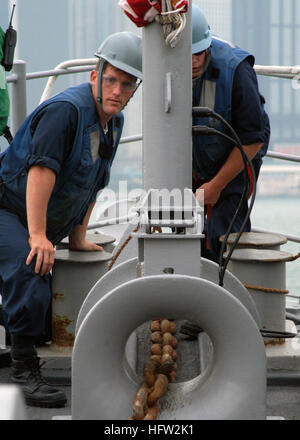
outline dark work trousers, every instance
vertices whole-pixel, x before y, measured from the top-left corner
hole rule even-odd
[[[218,263],[219,263],[219,256],[222,243],[220,242],[219,237],[225,234],[238,207],[241,198],[241,194],[229,194],[224,197],[220,197],[217,203],[212,207],[209,223],[205,222],[204,232],[206,236],[208,231],[208,236],[209,248],[207,248],[207,241],[202,240],[202,256]],[[230,233],[239,232],[247,213],[248,207],[247,200],[241,207],[240,213],[235,221]],[[244,232],[249,232],[251,228],[250,220],[248,219],[245,227]]]
[[[30,251],[30,247],[28,241],[28,231],[21,223],[18,216],[0,207],[0,290],[6,323],[5,327],[10,333],[37,338],[45,333],[45,321],[51,298],[50,279],[50,275],[41,276],[34,273],[35,260],[27,267],[26,260]]]
[[[205,219],[204,232],[206,236],[205,240],[202,240],[201,253],[203,257],[219,263],[219,256],[222,244],[219,239],[221,235],[225,235],[230,224],[237,210],[242,196],[242,192],[244,184],[244,180],[243,173],[241,173],[233,179],[222,192],[218,201],[212,208],[208,224],[208,226],[206,217]],[[243,223],[248,211],[248,201],[245,200],[235,221],[231,229],[231,233],[236,233],[240,232]],[[256,180],[258,179],[262,161],[252,161]],[[249,217],[243,231],[244,232],[251,232],[251,222]],[[209,243],[209,247],[207,247],[207,240]],[[193,189],[197,187],[195,183]],[[208,241],[207,238],[207,231],[208,233]]]

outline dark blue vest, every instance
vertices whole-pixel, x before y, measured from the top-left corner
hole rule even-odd
[[[206,71],[198,80],[194,87],[193,98],[195,106],[206,106],[212,109],[230,123],[231,119],[232,91],[234,75],[237,67],[246,58],[253,67],[255,58],[247,52],[220,39],[213,37],[211,53],[211,60]],[[193,174],[202,182],[209,181],[215,176],[226,160],[232,150],[234,145],[220,136],[193,136]],[[224,131],[223,124],[212,118],[205,118],[193,117],[193,125],[205,125],[215,128],[219,131]]]
[[[113,161],[121,135],[124,121],[122,113],[112,118],[111,135],[114,141],[113,153],[111,159],[104,159],[99,156],[99,146],[104,137],[94,102],[90,84],[85,83],[66,90],[41,104],[36,110],[27,117],[15,136],[13,141],[7,150],[0,155],[0,176],[4,183],[4,194],[3,203],[5,207],[5,199],[9,201],[9,207],[18,214],[23,223],[26,223],[26,190],[27,174],[31,165],[35,164],[35,158],[31,142],[32,137],[30,128],[32,120],[39,110],[53,102],[64,101],[69,102],[74,105],[78,112],[78,125],[74,143],[71,152],[61,168],[61,172],[57,175],[54,188],[48,204],[47,217],[47,237],[54,245],[70,233],[77,224],[81,223],[90,205],[95,199],[98,191],[105,187],[109,181],[111,165]]]

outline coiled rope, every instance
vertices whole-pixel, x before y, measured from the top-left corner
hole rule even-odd
[[[166,44],[173,48],[177,45],[182,35],[184,29],[186,25],[186,18],[184,13],[180,13],[185,10],[185,6],[182,6],[176,9],[176,5],[179,3],[178,0],[161,0],[162,12],[156,16],[155,20],[160,23],[163,27],[163,33]]]
[[[290,290],[284,289],[273,288],[258,286],[255,285],[244,283],[243,284],[246,288],[251,290],[255,290],[267,293],[279,293],[288,294]],[[289,262],[297,260],[300,256],[300,252],[293,256],[290,257],[286,260]]]

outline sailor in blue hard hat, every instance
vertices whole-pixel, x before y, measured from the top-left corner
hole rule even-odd
[[[213,35],[204,13],[199,7],[192,4],[192,50],[193,106],[207,107],[219,114],[234,128],[241,140],[245,152],[252,161],[257,179],[263,156],[267,153],[270,134],[269,120],[264,108],[264,99],[259,91],[257,79],[254,69],[254,56],[231,43]],[[238,148],[220,136],[193,136],[193,190],[200,199],[200,190],[204,190],[204,201],[206,210],[209,214],[205,225],[206,243],[202,247],[203,255],[217,262],[219,261],[220,243],[219,239],[221,235],[225,234],[236,211],[243,193],[244,183],[242,172],[244,168],[242,157]],[[223,124],[213,118],[193,117],[193,125],[206,125],[224,132],[225,128]],[[246,200],[239,214],[236,219],[231,232],[239,232],[248,208]],[[251,231],[250,219],[246,225],[245,231]]]

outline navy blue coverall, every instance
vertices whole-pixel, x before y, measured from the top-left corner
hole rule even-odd
[[[52,169],[56,175],[56,182],[48,204],[47,217],[47,237],[55,245],[72,231],[76,224],[81,223],[90,205],[96,198],[97,192],[109,182],[110,167],[116,152],[123,126],[123,115],[114,116],[108,124],[108,132],[104,134],[93,99],[90,84],[86,83],[63,92],[45,103],[28,116],[16,134],[11,146],[0,156],[0,176],[2,180],[0,203],[0,290],[4,311],[2,311],[2,323],[11,334],[37,338],[46,333],[45,324],[51,297],[51,275],[40,276],[34,272],[35,260],[27,267],[26,260],[30,251],[26,212],[26,189],[27,173],[30,166],[38,165]],[[103,145],[110,146],[112,152],[109,158],[103,150]]]
[[[262,162],[262,158],[266,153],[269,144],[270,132],[269,118],[266,112],[261,110],[264,99],[259,92],[256,74],[246,53],[240,51],[244,59],[238,63],[234,72],[232,84],[231,102],[226,104],[226,100],[231,98],[216,96],[216,102],[219,102],[219,108],[215,108],[216,112],[222,115],[231,125],[237,133],[243,146],[261,142],[263,145],[252,161],[257,179]],[[202,244],[202,256],[218,263],[221,244],[219,240],[220,236],[225,234],[238,207],[244,187],[244,180],[243,173],[239,173],[222,191],[219,199],[212,209],[208,225],[205,221],[204,232],[208,236],[208,240],[204,240]],[[215,140],[219,143],[214,145],[211,137],[200,140],[204,145],[199,148],[199,139],[193,138],[193,189],[194,193],[202,184],[211,180],[225,162],[234,144],[226,146],[221,138]],[[248,210],[248,203],[245,202],[240,213],[233,226],[231,232],[239,232]],[[193,92],[193,106],[198,106],[201,92],[201,78],[195,85]],[[212,57],[222,51],[225,47],[225,43],[213,41]],[[218,82],[218,70],[214,68],[213,57],[208,75],[210,80],[215,74],[214,81]],[[217,87],[217,93],[228,93],[228,87]],[[202,118],[194,118],[193,125],[199,125],[203,124]],[[222,148],[229,151],[220,158],[216,157]],[[251,231],[250,218],[244,231]],[[209,122],[204,120],[204,125],[214,126],[211,118]],[[215,162],[210,162],[209,154],[216,156]],[[219,52],[215,51],[213,45],[217,43]],[[232,49],[226,47],[229,54]],[[227,110],[230,106],[230,116]],[[198,177],[202,172],[202,178]],[[224,108],[224,111],[218,110]]]

